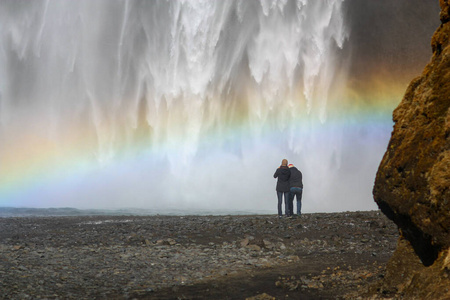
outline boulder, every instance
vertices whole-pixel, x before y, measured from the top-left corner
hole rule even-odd
[[[399,244],[393,259],[401,257],[402,263],[409,258],[415,262],[415,254],[420,260],[422,267],[430,267],[427,271],[438,270],[434,273],[428,273],[420,268],[408,268],[408,272],[421,272],[430,276],[436,276],[446,283],[450,283],[446,268],[438,265],[445,264],[450,244],[450,76],[450,0],[440,0],[441,10],[440,16],[441,24],[433,36],[431,43],[433,53],[431,61],[425,68],[422,74],[411,82],[402,101],[393,113],[394,129],[388,147],[377,172],[373,193],[376,202],[381,210],[398,225],[401,233]],[[411,282],[398,283],[397,290],[407,291],[411,297],[419,297],[413,293],[416,289],[407,287]],[[442,289],[432,295],[450,296],[448,290]],[[396,272],[394,268],[388,271],[389,275]],[[414,273],[402,278],[413,278]],[[429,289],[438,288],[430,285]],[[414,251],[407,251],[410,247]],[[391,262],[391,266],[396,264]]]

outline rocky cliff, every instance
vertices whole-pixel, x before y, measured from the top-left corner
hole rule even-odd
[[[441,10],[440,16],[441,24],[433,36],[431,43],[433,54],[431,61],[425,68],[421,76],[411,82],[402,101],[393,114],[395,125],[388,147],[378,171],[373,192],[375,200],[382,211],[398,225],[402,236],[395,253],[388,266],[386,277],[379,290],[384,293],[391,293],[410,298],[432,297],[434,299],[450,299],[450,145],[450,0],[440,0]]]

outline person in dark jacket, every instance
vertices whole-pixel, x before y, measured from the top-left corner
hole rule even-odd
[[[302,197],[303,185],[302,178],[302,174],[293,164],[289,164],[290,173],[291,173],[289,181],[290,193],[290,201],[289,199],[290,210],[293,214],[293,202],[296,195],[297,198],[297,215],[300,216],[301,214],[301,210],[302,202],[301,204]]]
[[[288,161],[284,158],[281,165],[274,174],[274,178],[278,178],[276,188],[278,200],[278,215],[280,219],[282,216],[282,208],[283,196],[284,194],[285,208],[285,212],[286,216],[290,216],[292,214],[289,210],[289,193],[290,189],[289,182],[290,174],[290,170],[288,166]]]

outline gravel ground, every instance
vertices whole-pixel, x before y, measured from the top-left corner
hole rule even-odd
[[[398,236],[397,227],[377,211],[319,214],[305,214],[298,218],[289,219],[266,215],[238,216],[88,216],[66,217],[16,217],[0,218],[0,297],[4,299],[94,299],[247,299],[329,299],[352,298],[366,290],[369,285],[384,275],[384,267],[395,249]]]

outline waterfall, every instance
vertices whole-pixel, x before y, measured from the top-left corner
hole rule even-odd
[[[0,155],[0,192],[9,204],[34,206],[192,208],[275,211],[275,180],[271,177],[283,158],[287,158],[304,172],[306,210],[312,211],[349,209],[338,200],[370,194],[372,178],[368,178],[362,193],[358,187],[349,195],[353,185],[350,165],[347,141],[354,138],[345,136],[352,124],[340,121],[348,71],[348,29],[344,20],[343,1],[283,0],[188,1],[184,0],[158,1],[3,1],[0,5]],[[374,209],[371,199],[356,208]]]

